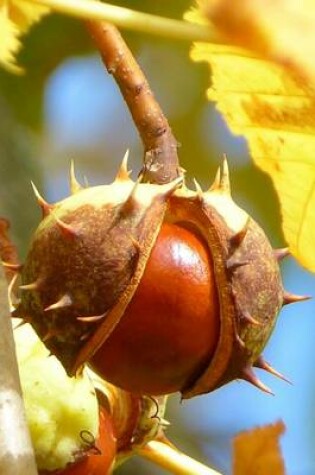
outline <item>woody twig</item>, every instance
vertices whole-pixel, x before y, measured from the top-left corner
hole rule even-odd
[[[138,130],[144,146],[144,164],[142,172],[142,181],[161,184],[170,182],[181,174],[177,153],[177,142],[165,117],[153,94],[145,77],[139,66],[116,27],[110,24],[102,22],[88,21],[87,27],[101,55],[108,72],[113,75],[126,102],[135,124]]]

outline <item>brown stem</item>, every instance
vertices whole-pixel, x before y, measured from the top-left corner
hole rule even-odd
[[[1,263],[0,266],[0,473],[8,475],[35,475],[37,472],[34,455],[26,420],[20,383],[11,323],[11,318],[7,298],[7,285]]]
[[[151,440],[146,444],[135,449],[137,454],[164,468],[170,473],[177,475],[221,475],[220,473],[213,469],[204,465],[176,449],[173,445],[157,440]]]
[[[109,73],[113,75],[127,104],[140,135],[144,146],[144,164],[142,172],[142,181],[161,184],[170,182],[181,174],[177,153],[177,142],[173,135],[169,124],[155,98],[143,73],[116,27],[108,23],[95,21],[87,21],[87,27],[93,39],[101,54],[104,63]]]
[[[0,217],[0,472],[9,475],[35,475],[37,473],[33,450],[27,425],[22,396],[11,323],[11,317],[9,307],[7,282],[11,282],[17,272],[13,267],[19,264],[17,250],[10,238],[8,233],[9,229],[9,222],[5,219]],[[1,261],[7,264],[5,268],[1,265]]]

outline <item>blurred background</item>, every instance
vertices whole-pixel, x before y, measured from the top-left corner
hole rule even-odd
[[[142,161],[142,148],[138,135],[114,81],[105,71],[83,26],[79,21],[52,15],[35,27],[27,37],[19,61],[27,70],[23,77],[15,77],[0,70],[0,215],[10,219],[13,237],[19,248],[21,259],[25,256],[29,239],[40,217],[30,185],[32,179],[49,202],[59,200],[69,193],[68,177],[70,160],[74,159],[78,177],[92,184],[108,183],[112,180],[126,150],[130,148],[130,165],[136,175]],[[313,381],[313,356],[315,329],[315,304],[313,300],[284,308],[265,354],[266,359],[293,382],[292,386],[265,374],[258,374],[275,393],[274,397],[262,393],[244,382],[235,382],[210,394],[181,403],[178,396],[171,397],[167,417],[171,424],[168,434],[175,444],[190,455],[226,474],[231,473],[231,458],[232,438],[237,432],[282,419],[288,428],[281,442],[289,475],[315,475],[315,385]],[[207,65],[192,63],[189,59],[189,44],[123,31],[126,40],[145,72],[150,84],[172,127],[180,146],[180,159],[189,179],[196,178],[204,188],[211,183],[223,153],[228,154],[234,199],[242,206],[263,226],[274,247],[284,246],[277,198],[268,177],[252,165],[243,139],[232,136],[220,116],[206,99],[206,90],[211,81]],[[305,271],[288,257],[282,266],[285,288],[296,293],[315,295],[315,276]],[[141,0],[112,2],[120,5],[179,19],[190,5],[189,1],[159,2]],[[164,471],[135,457],[119,469],[118,474],[163,475]]]

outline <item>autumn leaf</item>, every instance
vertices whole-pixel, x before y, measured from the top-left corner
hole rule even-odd
[[[315,90],[309,78],[311,69],[303,69],[301,64],[290,70],[289,62],[276,62],[257,54],[259,48],[262,53],[262,40],[256,44],[254,33],[248,44],[253,50],[246,50],[240,47],[245,45],[244,35],[238,38],[235,24],[234,33],[228,40],[234,43],[230,45],[217,45],[206,43],[196,43],[191,54],[193,60],[209,62],[211,70],[211,86],[208,91],[208,99],[216,102],[217,108],[225,118],[232,132],[246,136],[252,159],[262,170],[270,175],[280,200],[284,236],[292,253],[302,265],[315,272],[315,254],[314,250],[315,232]],[[272,19],[268,35],[273,35],[275,26]],[[298,46],[298,39],[294,48],[291,52],[293,60]],[[200,16],[200,12],[194,12],[193,17],[194,22]],[[315,28],[313,29],[312,48],[315,44]],[[283,0],[274,2],[277,6],[287,3]],[[222,5],[226,8],[232,2],[222,1]],[[258,39],[262,34],[260,29],[255,33]],[[273,2],[263,2],[272,9]],[[300,36],[303,37],[302,23],[296,22],[301,26]],[[267,44],[267,32],[264,31],[265,45]],[[202,2],[203,6],[212,4],[212,2]],[[286,18],[284,14],[281,21],[285,23]],[[251,25],[253,29],[255,23],[254,18]],[[286,47],[287,59],[290,53]],[[263,3],[257,0],[257,5]],[[221,3],[215,0],[214,4]]]
[[[233,444],[233,475],[264,475],[268,474],[277,475],[285,475],[285,468],[279,444],[279,439],[286,427],[280,420],[279,422],[244,432],[239,433],[234,439]]]
[[[315,55],[314,31],[315,19],[315,0],[304,0],[300,2],[288,0],[199,0],[199,13],[215,27],[222,40],[230,44],[239,46],[257,53],[264,58],[278,63],[295,70],[300,74],[310,79],[315,79],[315,64],[313,59]]]
[[[18,29],[14,23],[9,19],[5,6],[1,6],[0,11],[0,30],[1,34],[0,49],[0,61],[6,68],[14,71],[16,69],[14,57],[19,48],[18,33]]]
[[[15,57],[21,46],[20,38],[30,27],[34,23],[38,21],[41,17],[49,12],[49,8],[21,0],[0,0],[0,63],[3,67],[11,72],[18,73],[22,72],[21,68],[17,66]]]

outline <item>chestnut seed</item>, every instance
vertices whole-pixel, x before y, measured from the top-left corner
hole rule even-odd
[[[141,281],[123,317],[111,335],[93,356],[90,362],[93,368],[108,381],[129,391],[157,395],[180,391],[200,375],[210,361],[218,341],[220,321],[218,299],[216,292],[212,259],[206,245],[201,238],[191,231],[174,224],[166,223],[162,226],[148,261]]]

